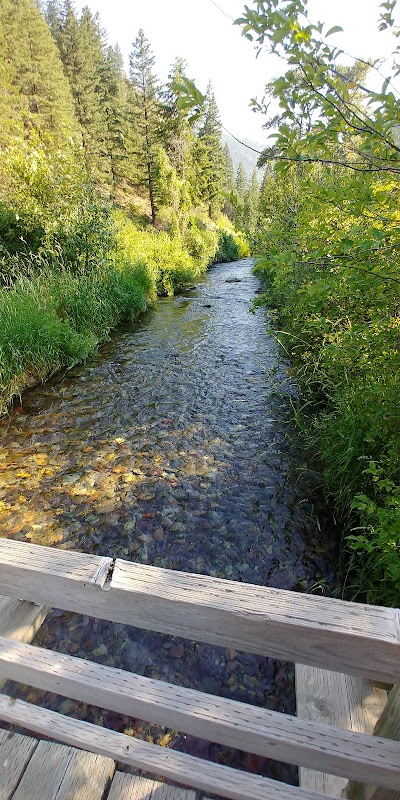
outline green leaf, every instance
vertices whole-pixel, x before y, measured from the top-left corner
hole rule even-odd
[[[327,33],[326,32],[325,37],[327,37],[335,33],[339,32],[343,32],[343,28],[339,26],[333,26],[333,27],[329,29]]]

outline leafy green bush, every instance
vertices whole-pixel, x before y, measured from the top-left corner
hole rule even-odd
[[[398,297],[397,284],[400,273],[400,262],[395,248],[398,219],[397,206],[383,190],[386,184],[374,177],[341,175],[334,178],[329,171],[318,168],[318,182],[315,171],[293,168],[289,176],[270,178],[263,199],[264,230],[259,242],[265,254],[258,260],[256,270],[265,284],[264,302],[274,309],[274,321],[279,329],[279,337],[292,359],[293,369],[307,407],[307,443],[323,463],[325,487],[333,497],[347,529],[356,526],[347,542],[352,570],[351,596],[365,596],[371,601],[389,605],[400,601],[400,536],[398,514],[400,475],[400,429],[398,418],[400,399],[400,363]],[[371,229],[369,218],[371,201],[375,212],[384,203],[386,233],[383,241],[378,228]],[[348,261],[347,248],[358,248],[356,237],[367,243],[356,262]],[[365,464],[375,464],[376,474]],[[356,512],[360,513],[359,526],[355,518]],[[334,186],[334,200],[328,199]]]
[[[55,269],[60,259],[74,270],[96,268],[100,260],[106,259],[113,244],[113,227],[108,204],[103,200],[88,179],[80,152],[72,143],[57,151],[31,133],[29,140],[15,139],[9,147],[0,149],[0,256],[45,251],[48,259],[52,257]]]
[[[200,272],[198,265],[184,246],[181,239],[176,236],[170,236],[164,231],[157,231],[153,230],[143,231],[139,230],[125,217],[120,212],[115,215],[117,229],[116,238],[116,246],[113,258],[115,266],[120,269],[122,265],[136,264],[140,263],[147,272],[149,297],[153,298],[157,295],[173,295],[175,290],[196,277]]]
[[[374,494],[379,500],[361,493],[355,496],[351,506],[359,513],[362,525],[346,537],[353,556],[353,572],[357,575],[356,592],[362,590],[366,595],[367,601],[375,604],[382,602],[382,596],[386,605],[398,606],[400,579],[400,486],[395,484],[384,472],[390,464],[381,464],[371,461],[364,474],[372,478],[375,490]]]
[[[204,273],[207,267],[214,261],[216,252],[218,245],[218,236],[215,230],[204,224],[200,218],[192,217],[189,222],[184,238],[185,245],[190,255],[198,266],[198,274]]]
[[[221,263],[234,261],[249,257],[250,253],[248,243],[237,233],[222,231],[219,236],[218,249],[214,258],[214,263],[222,262]]]

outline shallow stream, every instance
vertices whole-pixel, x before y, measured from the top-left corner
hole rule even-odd
[[[164,567],[300,591],[331,581],[336,550],[328,515],[309,498],[309,483],[302,457],[291,442],[289,398],[293,391],[273,337],[267,336],[264,310],[248,313],[259,286],[248,260],[214,267],[199,286],[174,299],[161,300],[136,323],[118,330],[91,360],[29,392],[0,425],[0,535],[12,539],[118,557]],[[41,629],[34,643],[155,678],[293,714],[294,710],[293,666],[279,662],[54,610]],[[9,686],[7,690],[70,714],[197,755],[289,781],[297,780],[294,769],[48,694]]]

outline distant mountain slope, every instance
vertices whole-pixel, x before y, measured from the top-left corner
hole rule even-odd
[[[228,144],[231,155],[235,171],[236,172],[240,162],[242,162],[245,168],[249,178],[250,178],[253,170],[257,163],[258,158],[258,154],[249,149],[234,139],[231,135],[224,133],[222,137],[222,145]],[[256,150],[261,151],[266,147],[266,143],[262,144],[258,142],[253,142],[247,139],[243,139],[243,142]]]

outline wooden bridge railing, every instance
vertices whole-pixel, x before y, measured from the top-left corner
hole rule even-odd
[[[0,540],[0,593],[116,622],[231,648],[396,684],[400,683],[400,617],[396,610],[339,601],[179,572],[102,557]],[[245,751],[340,776],[357,783],[383,787],[382,799],[398,800],[400,783],[400,743],[389,738],[367,735],[293,717],[176,686],[0,637],[0,674],[29,685],[107,709],[163,725]],[[115,760],[233,800],[321,800],[327,796],[211,763],[0,695],[0,718],[68,744],[111,757]]]

